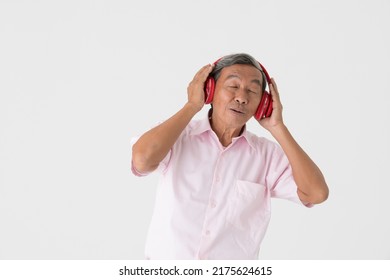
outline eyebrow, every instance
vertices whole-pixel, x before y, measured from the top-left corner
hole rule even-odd
[[[253,83],[258,84],[261,88],[262,86],[262,84],[260,80],[258,79],[254,79],[250,81],[252,82],[250,83]],[[226,80],[233,78],[236,78],[241,79],[238,75],[234,74],[229,74],[231,75],[227,76]]]

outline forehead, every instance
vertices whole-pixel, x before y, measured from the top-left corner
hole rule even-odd
[[[244,80],[245,79],[251,80],[256,79],[262,81],[262,75],[260,71],[255,67],[251,65],[239,64],[229,66],[225,67],[221,70],[221,78],[225,78],[234,77]]]

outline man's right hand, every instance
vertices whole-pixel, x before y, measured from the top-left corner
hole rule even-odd
[[[207,78],[213,69],[214,65],[209,64],[204,66],[195,74],[195,75],[193,79],[189,84],[187,88],[188,99],[188,103],[192,105],[196,110],[200,111],[203,107],[205,103],[205,98],[204,85]]]

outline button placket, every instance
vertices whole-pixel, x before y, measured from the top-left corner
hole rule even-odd
[[[206,245],[213,240],[213,223],[209,220],[214,216],[215,212],[215,208],[217,207],[217,202],[215,198],[217,193],[219,192],[219,187],[222,180],[220,170],[223,170],[223,166],[224,151],[222,151],[219,156],[216,164],[213,176],[213,181],[209,196],[209,200],[208,209],[206,210],[206,214],[203,223],[202,234],[199,245],[198,254],[199,259],[206,257],[202,253]]]
[[[214,183],[220,183],[222,178],[221,179],[221,174],[219,170],[221,169],[220,166],[223,162],[222,163],[224,156],[224,152],[222,151],[219,156],[215,169],[214,174]]]

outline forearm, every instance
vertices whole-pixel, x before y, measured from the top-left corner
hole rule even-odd
[[[170,118],[156,127],[143,134],[133,146],[132,151],[132,161],[134,166],[139,172],[144,173],[152,171],[157,168],[159,164],[165,157],[184,129],[193,117],[193,116],[200,110],[188,102],[186,105],[174,115]]]
[[[318,167],[299,145],[288,130],[286,126],[280,125],[271,131],[271,133],[278,142],[284,151],[291,165],[294,179],[298,187],[298,194],[301,200],[315,204],[320,203],[326,200],[328,196],[328,188],[322,173]]]

